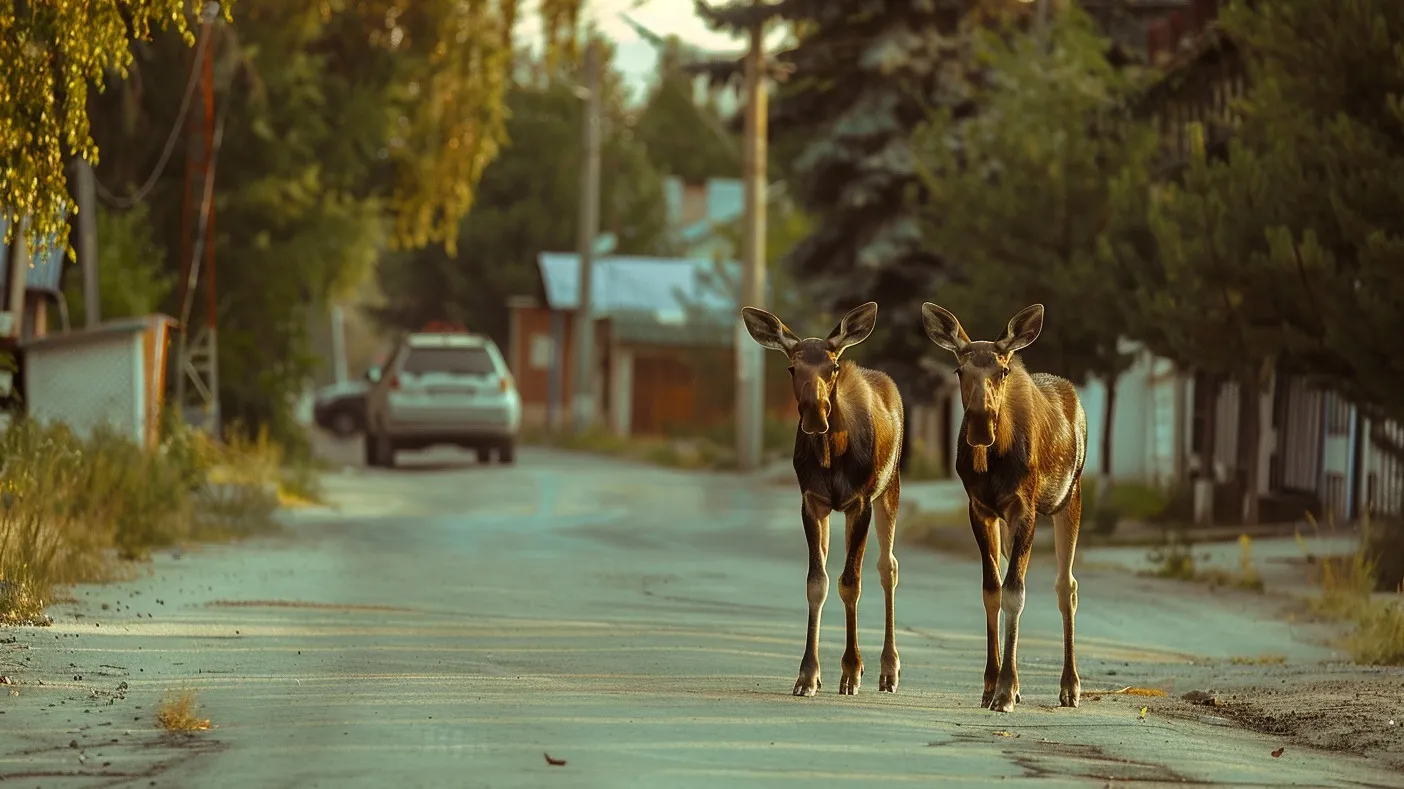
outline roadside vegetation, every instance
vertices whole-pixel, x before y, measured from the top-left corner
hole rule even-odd
[[[273,515],[277,507],[316,499],[315,478],[309,470],[289,470],[280,448],[263,433],[249,440],[234,429],[225,442],[216,442],[200,431],[170,424],[156,450],[144,449],[129,439],[105,430],[81,439],[61,424],[43,425],[21,419],[0,434],[0,624],[48,624],[43,612],[57,586],[117,579],[132,563],[146,560],[152,551],[192,541],[231,540],[268,532],[276,528]]]
[[[1319,592],[1308,604],[1312,613],[1320,619],[1345,623],[1352,627],[1341,643],[1355,662],[1370,665],[1404,665],[1404,602],[1397,593],[1401,591],[1398,580],[1391,586],[1382,586],[1382,562],[1393,561],[1404,548],[1399,536],[1401,531],[1397,523],[1377,524],[1366,519],[1362,523],[1356,551],[1342,556],[1318,556],[1309,549],[1309,543],[1298,534],[1298,540],[1313,571],[1313,581]],[[1315,536],[1320,536],[1320,527],[1315,519],[1310,519]],[[1327,528],[1334,532],[1333,524]]]

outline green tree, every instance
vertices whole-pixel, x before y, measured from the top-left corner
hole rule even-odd
[[[94,159],[97,151],[90,134],[87,106],[90,83],[111,69],[123,73],[132,62],[131,41],[149,36],[153,29],[172,27],[187,45],[195,41],[186,16],[187,0],[106,0],[100,3],[81,0],[20,0],[0,5],[0,211],[10,218],[31,217],[27,240],[32,249],[43,248],[50,238],[63,238],[71,203],[64,170],[73,155]],[[5,243],[19,223],[9,222]]]
[[[1055,13],[1045,31],[1031,34],[997,27],[974,35],[973,57],[987,66],[989,77],[975,97],[982,112],[957,125],[945,112],[915,134],[930,200],[925,206],[929,242],[959,269],[958,281],[941,289],[940,301],[978,331],[994,336],[1011,316],[1032,302],[1044,303],[1051,317],[1038,343],[1024,352],[1033,368],[1059,374],[1079,384],[1101,379],[1107,391],[1101,447],[1102,476],[1110,482],[1112,433],[1117,380],[1135,358],[1119,345],[1128,332],[1130,307],[1122,292],[1125,282],[1100,258],[1113,208],[1112,177],[1124,170],[1144,171],[1156,145],[1153,130],[1122,118],[1123,101],[1135,85],[1106,59],[1107,44],[1084,13],[1074,8]]]
[[[96,228],[100,265],[98,269],[99,304],[100,315],[103,321],[147,315],[158,312],[173,288],[174,280],[164,266],[165,251],[153,238],[149,210],[143,203],[130,210],[119,212],[99,205]],[[66,277],[64,291],[71,325],[84,326],[86,316],[84,308],[82,278],[77,270],[71,270]]]
[[[574,251],[577,247],[581,137],[583,104],[567,84],[542,84],[518,83],[507,95],[509,145],[484,174],[475,208],[463,222],[461,248],[451,254],[440,248],[428,248],[389,259],[380,267],[381,288],[388,305],[379,314],[390,325],[413,329],[435,319],[459,322],[505,343],[508,338],[507,298],[537,292],[537,257],[543,251]],[[664,253],[668,251],[667,221],[660,177],[631,130],[619,76],[611,71],[605,82],[604,126],[601,153],[601,231],[615,233],[620,254]]]
[[[932,105],[953,107],[966,105],[965,63],[961,56],[961,35],[966,26],[978,25],[980,16],[966,13],[989,4],[976,0],[935,3],[856,2],[839,5],[821,0],[790,0],[762,4],[740,1],[699,8],[712,26],[744,36],[758,17],[784,21],[793,33],[793,43],[775,58],[793,72],[772,94],[769,121],[777,152],[798,149],[786,175],[792,194],[813,223],[813,231],[789,253],[789,266],[817,306],[838,311],[874,298],[883,305],[884,323],[914,327],[920,325],[919,306],[935,291],[947,268],[945,259],[927,245],[921,231],[918,205],[927,198],[915,167],[910,134]],[[930,345],[916,330],[869,338],[865,352],[909,390],[920,377],[916,362]],[[733,80],[736,73],[722,69],[713,76]]]
[[[668,39],[660,56],[658,81],[651,89],[634,129],[634,135],[647,150],[650,159],[664,174],[677,176],[687,183],[700,183],[712,177],[736,178],[741,176],[741,150],[739,136],[725,127],[714,102],[699,103],[694,100],[692,76],[682,68],[678,40],[675,36]]]
[[[316,40],[315,55],[330,79],[345,78],[354,84],[370,80],[383,87],[378,102],[355,109],[381,112],[380,144],[360,152],[370,159],[384,158],[376,190],[393,217],[392,241],[407,248],[442,241],[452,249],[461,217],[471,207],[474,185],[503,142],[502,97],[513,55],[511,35],[518,15],[518,0],[360,0],[335,0],[313,5],[254,0],[240,2],[240,32],[272,24],[288,24],[287,35]],[[97,162],[99,147],[89,132],[89,84],[95,82],[101,91],[108,71],[126,78],[135,62],[131,46],[166,28],[179,35],[186,47],[195,43],[187,0],[20,0],[0,6],[0,166],[0,207],[18,216],[32,216],[30,242],[36,247],[61,230],[71,206],[64,169],[74,155]],[[539,5],[548,56],[572,55],[581,0],[547,0]],[[186,73],[186,64],[179,57],[168,63],[171,73]],[[224,18],[229,21],[232,0],[222,0]]]
[[[1301,287],[1282,314],[1299,361],[1328,385],[1352,399],[1374,418],[1404,423],[1404,358],[1379,351],[1379,338],[1404,336],[1404,133],[1404,5],[1388,0],[1278,0],[1261,4],[1236,3],[1224,13],[1225,28],[1248,52],[1252,88],[1246,107],[1244,139],[1276,174],[1272,194],[1283,215],[1254,223],[1266,235],[1271,263]],[[1380,442],[1404,455],[1404,450],[1377,433]]]

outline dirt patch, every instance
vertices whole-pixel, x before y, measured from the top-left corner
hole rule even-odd
[[[216,600],[206,603],[206,607],[235,608],[285,608],[346,611],[388,612],[397,613],[422,613],[414,609],[394,606],[322,603],[297,601],[263,600],[234,601],[230,600]]]
[[[1182,699],[1177,702],[1200,714],[1205,706],[1213,706],[1215,713],[1253,730],[1283,738],[1285,743],[1362,756],[1404,770],[1404,669],[1376,669],[1346,665],[1325,667],[1305,665],[1292,668],[1274,667],[1257,677],[1228,678],[1221,689],[1200,692],[1192,700]]]

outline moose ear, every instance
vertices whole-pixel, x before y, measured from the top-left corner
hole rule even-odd
[[[835,354],[840,354],[846,349],[867,339],[874,329],[878,307],[876,302],[870,301],[851,310],[844,316],[827,338],[827,342]]]
[[[745,326],[752,337],[761,346],[789,354],[799,340],[777,316],[762,309],[751,307],[743,307],[741,313]]]
[[[1043,323],[1044,313],[1044,308],[1042,304],[1034,304],[1022,310],[1010,320],[1004,333],[996,343],[1003,353],[1009,353],[1016,352],[1032,344],[1040,335]]]
[[[959,355],[970,342],[969,338],[957,318],[947,310],[933,303],[927,302],[922,305],[923,326],[926,334],[936,345]]]

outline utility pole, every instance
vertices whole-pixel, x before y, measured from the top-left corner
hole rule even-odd
[[[598,233],[600,190],[600,125],[601,107],[600,84],[600,52],[593,35],[588,42],[585,54],[586,105],[583,115],[583,160],[581,173],[578,240],[580,273],[579,278],[579,297],[574,334],[576,357],[572,375],[573,427],[575,434],[582,434],[592,426],[595,416],[594,389],[595,374],[594,355],[594,312],[592,302],[593,260]]]
[[[176,362],[175,401],[183,416],[189,417],[192,406],[202,414],[203,429],[214,436],[219,437],[221,421],[219,397],[217,312],[213,205],[215,162],[222,139],[223,124],[228,110],[228,99],[220,109],[219,119],[215,118],[213,60],[216,41],[209,39],[196,66],[200,71],[200,88],[203,100],[200,110],[189,114],[187,162],[182,217],[182,251],[187,257],[182,262],[181,293]],[[197,329],[191,326],[194,299],[202,280],[206,298],[204,326]],[[218,4],[209,1],[201,13],[201,36],[214,36]],[[191,387],[195,397],[187,397]]]
[[[764,22],[758,21],[752,26],[744,74],[746,88],[744,171],[744,213],[745,223],[742,254],[743,261],[739,306],[765,307],[765,274],[767,175],[767,99],[763,42]],[[735,348],[736,370],[736,450],[739,469],[745,471],[757,469],[762,461],[764,405],[764,364],[763,349],[752,341],[738,315]]]
[[[78,234],[77,251],[82,274],[85,328],[95,328],[101,321],[100,310],[96,226],[96,210],[95,179],[90,162],[80,157],[75,160],[78,212],[77,216]]]

